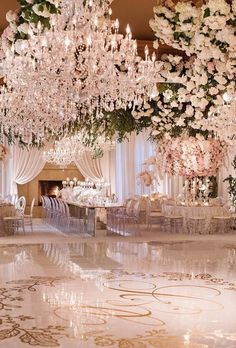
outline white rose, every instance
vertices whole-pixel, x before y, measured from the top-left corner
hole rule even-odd
[[[168,100],[172,98],[173,97],[173,93],[172,90],[168,89],[163,93],[163,94],[166,99]]]
[[[17,33],[17,26],[15,22],[11,22],[9,25],[12,31],[12,32]]]
[[[29,26],[27,23],[24,23],[18,26],[18,31],[23,33],[27,35],[28,34]]]
[[[217,88],[215,87],[211,87],[209,90],[210,95],[217,95],[219,92]]]
[[[6,15],[6,19],[9,23],[12,22],[16,21],[18,18],[18,16],[16,12],[11,10],[9,11],[8,11]]]
[[[153,136],[159,135],[160,133],[160,131],[158,130],[153,130],[152,133]]]
[[[190,105],[188,105],[186,109],[186,115],[190,116],[189,117],[193,116],[194,112],[194,108]]]
[[[195,83],[193,81],[189,81],[186,85],[188,93],[189,92],[191,92],[195,87]]]
[[[198,106],[203,110],[205,110],[206,107],[209,103],[207,99],[203,98],[200,100],[200,102]]]
[[[159,123],[161,120],[161,118],[157,116],[153,116],[152,118],[152,122],[157,123]]]
[[[228,82],[227,81],[223,76],[219,75],[215,75],[214,78],[219,84],[224,85]]]
[[[27,50],[27,46],[28,46],[27,40],[22,40],[20,39],[16,41],[14,46],[15,50],[16,53],[20,54],[26,50]]]
[[[177,120],[176,124],[177,126],[181,126],[180,127],[185,125],[185,121],[183,117],[182,119],[181,117]]]
[[[205,95],[205,93],[203,89],[201,89],[197,92],[196,96],[199,98],[203,98]]]
[[[204,114],[200,111],[198,109],[195,113],[195,119],[198,120],[202,119],[203,115]]]
[[[7,39],[12,42],[13,42],[15,38],[15,34],[12,30],[10,26],[8,26],[4,31],[2,35],[2,37]]]

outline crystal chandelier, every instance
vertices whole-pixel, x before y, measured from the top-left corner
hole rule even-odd
[[[60,140],[55,141],[54,146],[47,151],[43,151],[43,158],[46,162],[54,164],[61,168],[65,168],[73,162],[77,162],[83,156],[85,152],[90,152],[92,157],[98,156],[102,155],[105,151],[110,151],[114,150],[116,146],[116,142],[113,140],[106,140],[103,136],[99,136],[94,143],[93,146],[84,146],[84,140],[87,136],[81,133],[70,137],[65,137]]]
[[[79,158],[83,156],[85,149],[81,141],[81,137],[78,135],[69,138],[65,138],[60,140],[61,141],[55,141],[54,147],[48,150],[43,152],[43,158],[46,162],[51,163],[58,166],[63,169],[70,165],[72,162],[76,162]]]
[[[30,142],[32,136],[40,141],[62,132],[66,135],[69,125],[74,122],[79,123],[86,117],[102,119],[103,111],[111,112],[115,109],[124,109],[128,108],[140,109],[146,98],[153,97],[153,92],[156,88],[156,83],[161,81],[159,74],[161,64],[156,61],[155,54],[151,58],[146,50],[144,60],[137,55],[137,43],[132,38],[131,30],[128,25],[125,37],[119,33],[119,21],[110,19],[111,11],[109,7],[111,1],[91,0],[63,0],[60,4],[60,14],[53,15],[51,19],[51,29],[43,31],[39,22],[37,33],[28,32],[29,40],[18,40],[9,50],[3,63],[3,69],[5,76],[5,87],[1,89],[0,100],[0,123],[4,131],[13,133],[26,142]]]

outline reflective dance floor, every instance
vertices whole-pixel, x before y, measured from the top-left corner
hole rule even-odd
[[[0,246],[0,347],[64,347],[68,348],[93,347],[143,348],[147,347],[170,348],[236,348],[236,244],[222,241],[203,241],[151,242],[145,243],[129,242],[122,239],[117,241],[46,244]]]

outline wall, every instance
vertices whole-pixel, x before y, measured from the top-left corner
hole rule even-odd
[[[26,213],[27,215],[29,212],[29,208],[32,200],[35,196],[35,207],[33,213],[34,217],[41,217],[42,211],[41,206],[38,206],[39,183],[40,180],[49,180],[47,181],[54,180],[63,181],[68,177],[72,180],[75,176],[79,180],[84,180],[84,178],[75,165],[70,165],[67,169],[63,170],[56,166],[47,163],[44,168],[42,172],[33,180],[27,184],[23,185],[18,185],[18,193],[19,197],[23,195],[26,197],[27,204]]]

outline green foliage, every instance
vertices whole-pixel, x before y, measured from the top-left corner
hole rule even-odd
[[[204,12],[204,16],[202,17],[206,18],[210,16],[210,9],[208,8],[206,8]]]

